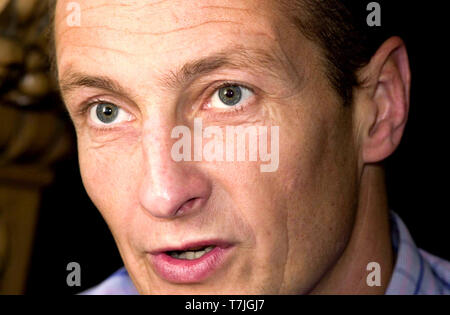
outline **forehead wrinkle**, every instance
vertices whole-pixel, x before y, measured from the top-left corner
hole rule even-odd
[[[248,8],[234,7],[215,5],[203,5],[205,6],[200,6],[200,9],[207,10],[209,9],[214,11],[218,10],[216,9],[223,10],[238,11],[242,12],[247,15],[250,16],[255,13],[255,9],[253,8]],[[263,17],[269,20],[274,18],[273,17],[275,16],[267,14],[263,11],[259,12],[257,12],[257,16],[261,18],[262,17]]]
[[[87,25],[84,22],[82,27],[70,27],[57,33],[59,37],[63,36],[71,29],[87,29],[85,30],[100,29],[106,31],[120,32],[138,35],[143,35],[158,36],[173,33],[179,31],[193,29],[202,26],[206,26],[211,23],[231,23],[239,26],[245,24],[241,21],[244,17],[239,18],[234,21],[227,18],[227,15],[222,13],[214,18],[215,16],[203,11],[200,16],[208,16],[210,20],[172,29],[167,31],[159,31],[155,32],[143,31],[141,29],[131,30],[126,27],[117,28],[109,25]],[[126,8],[134,8],[130,12],[135,16],[135,13],[143,11],[143,8],[148,7],[152,7],[162,3],[166,3],[169,1],[165,0],[154,3],[148,3],[142,4],[138,2],[132,3],[111,2],[89,7],[82,8],[82,13],[84,14],[90,11],[107,7],[113,7],[114,9],[114,17],[122,17],[127,19],[131,22],[134,22],[137,17],[130,17],[130,14],[118,14],[120,9],[114,8],[118,6]],[[225,10],[225,11],[230,10],[243,12],[245,16],[249,16],[255,11],[247,8],[236,8],[227,6],[211,5],[206,5],[204,6],[199,6],[195,9],[205,10],[210,9],[214,11]],[[58,18],[56,24],[55,22],[56,29],[61,29],[60,25],[71,12],[67,12],[62,18]],[[166,10],[170,8],[171,4],[169,4],[160,10]],[[268,16],[258,12],[258,16],[267,18]],[[101,18],[95,20],[104,21]],[[159,14],[154,17],[158,18]],[[191,20],[191,15],[188,20]]]
[[[128,56],[135,55],[137,54],[133,54],[127,51],[114,48],[101,46],[97,45],[82,44],[72,44],[71,47],[88,48],[98,49],[101,50],[108,51]]]
[[[193,25],[176,28],[168,31],[153,32],[145,31],[133,31],[126,29],[116,28],[105,25],[87,26],[81,27],[84,29],[97,29],[105,31],[109,31],[118,32],[136,35],[159,36],[165,35],[182,31],[194,29],[208,24],[217,23],[229,23],[237,25],[243,25],[243,23],[234,21],[226,20],[210,20]],[[62,36],[67,32],[73,29],[71,28],[66,28],[65,30],[57,33],[58,38]]]

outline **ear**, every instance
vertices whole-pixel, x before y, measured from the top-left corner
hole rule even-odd
[[[407,52],[404,42],[398,37],[392,37],[383,44],[372,58],[369,64],[358,73],[359,78],[365,82],[364,87],[356,92],[362,94],[355,100],[359,100],[364,104],[355,104],[357,114],[360,140],[362,163],[376,163],[386,158],[393,153],[400,143],[408,117],[409,107],[411,76]]]

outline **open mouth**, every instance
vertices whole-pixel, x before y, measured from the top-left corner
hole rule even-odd
[[[162,248],[154,252],[150,252],[148,257],[154,269],[161,278],[173,283],[196,283],[204,280],[214,273],[218,269],[222,268],[231,255],[233,244],[219,240],[210,240],[206,241],[199,241],[175,247]]]
[[[176,259],[192,260],[197,259],[202,257],[209,252],[213,250],[216,246],[215,245],[212,245],[208,246],[200,246],[188,249],[184,251],[167,251],[166,254]]]

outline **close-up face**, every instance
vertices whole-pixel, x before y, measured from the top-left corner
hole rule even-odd
[[[155,294],[297,294],[310,292],[339,258],[348,243],[353,227],[361,166],[355,128],[353,107],[344,105],[327,78],[323,51],[289,22],[273,0],[221,1],[138,1],[104,0],[79,1],[81,6],[79,26],[68,22],[71,12],[67,7],[70,1],[61,0],[56,4],[55,31],[58,76],[64,101],[75,126],[82,179],[87,192],[109,226],[129,274],[140,293]],[[203,136],[199,145],[194,136],[195,123],[201,119],[201,130],[220,128],[225,136],[228,127],[267,127],[267,148],[279,161],[268,161],[258,157],[255,161],[249,158],[250,145],[245,146],[246,158],[220,161],[193,157],[199,148],[204,153],[213,137]],[[185,126],[192,132],[192,141],[182,148],[192,150],[192,159],[174,159],[173,147],[181,138],[173,133],[177,126]],[[261,170],[271,162],[273,167],[266,171]]]

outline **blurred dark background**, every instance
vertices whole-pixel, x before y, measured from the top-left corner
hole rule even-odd
[[[390,206],[404,220],[418,246],[435,255],[450,259],[448,231],[447,179],[449,167],[447,160],[448,112],[445,98],[449,91],[447,74],[450,69],[446,41],[448,28],[446,24],[445,11],[437,5],[428,5],[418,1],[378,1],[382,9],[382,26],[373,32],[384,34],[400,35],[406,42],[409,54],[413,78],[409,121],[400,148],[385,162]],[[86,194],[81,182],[75,147],[71,152],[53,164],[54,180],[42,192],[42,200],[39,208],[35,238],[33,242],[30,266],[25,288],[28,294],[46,294],[50,293],[67,294],[77,293],[99,283],[122,265],[115,243],[104,221]],[[81,264],[81,287],[68,287],[66,283],[66,265],[73,261]],[[361,17],[365,19],[368,13],[364,8],[370,1],[358,0]],[[59,113],[58,117],[70,127],[70,121],[67,115]],[[68,127],[69,136],[75,144],[74,128]]]

